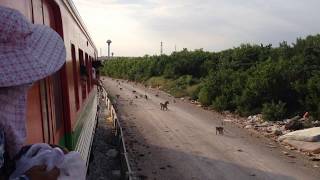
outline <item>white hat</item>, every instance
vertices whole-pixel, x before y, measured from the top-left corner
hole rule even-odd
[[[60,69],[66,59],[66,52],[62,38],[55,31],[48,27],[43,25],[36,25],[32,24],[18,11],[6,7],[0,6],[0,87],[18,86],[19,85],[31,83],[44,78]]]
[[[15,10],[1,6],[0,7],[0,130],[4,131],[7,144],[6,148],[11,158],[18,152],[25,142],[26,134],[25,120],[26,116],[26,101],[27,91],[31,83],[44,78],[60,69],[65,62],[66,58],[66,52],[63,41],[59,35],[53,30],[46,26],[40,25],[32,25],[22,14]]]

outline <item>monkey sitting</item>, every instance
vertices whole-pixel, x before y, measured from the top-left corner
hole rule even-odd
[[[216,127],[216,135],[219,135],[217,134],[222,135],[224,134],[224,127],[220,126],[218,127]]]

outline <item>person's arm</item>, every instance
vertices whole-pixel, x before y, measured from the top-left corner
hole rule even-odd
[[[24,176],[19,177],[19,180],[57,180],[59,175],[60,175],[60,170],[57,168],[53,168],[52,170],[48,171],[46,171],[46,166],[34,166],[26,172]],[[24,177],[26,179],[23,179]],[[22,179],[20,179],[21,177]]]

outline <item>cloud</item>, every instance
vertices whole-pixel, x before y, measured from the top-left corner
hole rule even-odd
[[[258,0],[174,0],[89,0],[74,0],[77,7],[98,47],[105,47],[105,41],[110,38],[114,41],[112,47],[116,55],[134,56],[159,53],[160,45],[160,41],[164,41],[165,45],[165,53],[171,53],[174,49],[175,44],[179,49],[184,47],[191,49],[202,48],[213,51],[221,50],[239,45],[241,43],[272,43],[276,45],[280,41],[285,40],[292,43],[296,38],[318,33],[320,29],[320,18],[318,8],[320,5],[320,1],[316,0],[303,1],[299,0],[270,0],[266,1]]]

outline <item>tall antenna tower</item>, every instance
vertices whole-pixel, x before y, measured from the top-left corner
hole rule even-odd
[[[161,56],[163,53],[163,42],[161,41],[160,54]]]

